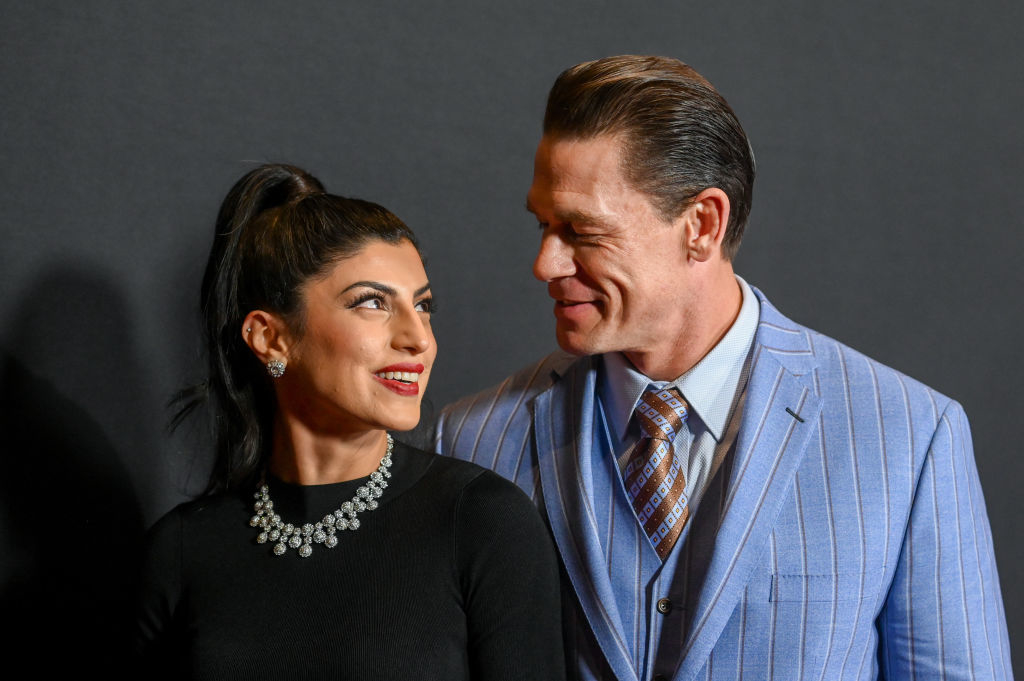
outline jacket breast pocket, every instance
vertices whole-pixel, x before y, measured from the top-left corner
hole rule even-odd
[[[856,601],[877,596],[880,590],[884,567],[865,572],[843,572],[835,574],[772,574],[768,601],[781,603],[790,602],[831,602]]]

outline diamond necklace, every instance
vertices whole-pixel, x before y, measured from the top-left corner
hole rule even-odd
[[[387,433],[387,449],[376,471],[370,474],[368,482],[358,488],[352,499],[341,504],[340,508],[326,515],[321,521],[314,524],[306,523],[300,527],[282,521],[281,516],[274,512],[274,502],[270,499],[268,487],[264,482],[255,494],[254,514],[249,522],[250,526],[261,528],[256,540],[260,545],[270,541],[274,542],[273,553],[279,556],[285,554],[288,548],[298,549],[298,554],[303,558],[311,556],[313,543],[323,544],[328,548],[333,548],[339,543],[335,532],[345,530],[357,530],[361,525],[357,513],[378,508],[377,498],[381,497],[391,475],[389,469],[392,463],[393,438]]]

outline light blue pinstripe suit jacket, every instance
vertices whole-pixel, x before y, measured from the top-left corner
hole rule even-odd
[[[736,447],[709,487],[690,526],[680,569],[689,570],[684,634],[673,679],[968,679],[1012,678],[1007,633],[988,521],[973,455],[967,419],[959,403],[783,316],[755,289],[762,305],[750,377]],[[595,515],[580,491],[578,462],[591,443],[597,357],[573,358],[557,352],[488,391],[446,407],[437,425],[438,451],[479,463],[518,483],[543,509],[559,549],[567,580],[566,639],[571,673],[582,679],[639,680],[634,656],[608,607],[613,589]],[[612,562],[636,560],[633,555],[612,555]]]

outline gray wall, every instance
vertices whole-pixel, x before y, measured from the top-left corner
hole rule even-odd
[[[25,623],[7,646],[31,645],[57,621],[88,626],[77,652],[101,638],[95,622],[112,621],[129,552],[142,528],[196,487],[210,461],[200,433],[165,434],[165,401],[174,390],[199,375],[195,302],[217,204],[230,185],[256,161],[285,160],[309,168],[335,192],[381,201],[421,235],[441,310],[435,321],[441,352],[428,396],[435,405],[486,386],[553,347],[553,323],[544,289],[529,274],[538,232],[523,207],[546,89],[561,69],[577,61],[623,52],[677,55],[707,76],[730,100],[751,137],[760,166],[753,215],[736,268],[789,315],[961,400],[972,422],[977,459],[991,517],[1012,639],[1024,637],[1021,518],[1016,490],[1023,473],[1018,420],[1024,411],[1017,343],[1021,333],[1022,167],[1021,2],[772,3],[530,2],[457,2],[435,9],[416,2],[338,3],[4,3],[0,28],[0,283],[2,407],[0,517],[3,611]],[[57,668],[67,662],[48,656],[40,664]]]

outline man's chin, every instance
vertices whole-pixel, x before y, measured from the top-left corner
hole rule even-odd
[[[557,329],[556,333],[556,337],[559,347],[566,352],[578,356],[597,354],[604,352],[593,339],[578,332]]]

